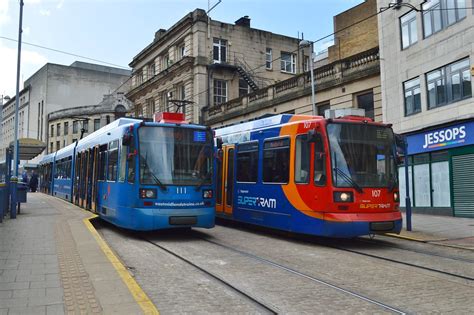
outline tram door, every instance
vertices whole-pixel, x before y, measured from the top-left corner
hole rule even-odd
[[[95,147],[92,152],[93,152],[92,167],[92,177],[91,198],[91,209],[93,212],[97,212],[97,186],[99,158],[99,148]]]
[[[86,199],[86,203],[85,208],[89,210],[90,210],[92,206],[92,202],[91,198],[92,194],[92,187],[93,179],[92,181],[93,169],[93,149],[89,149],[86,154],[87,156],[87,165],[86,163],[87,168],[87,172],[86,179],[87,177],[86,186],[86,193],[85,197]]]
[[[73,197],[73,202],[75,205],[79,205],[80,191],[80,179],[81,161],[82,161],[81,157],[81,153],[77,153],[76,156],[75,170],[74,174],[75,178],[74,180]]]
[[[216,212],[222,214],[231,215],[233,210],[233,206],[232,204],[233,200],[234,180],[234,155],[235,145],[228,145],[222,147],[222,159],[219,159],[217,167],[217,183],[216,206]]]

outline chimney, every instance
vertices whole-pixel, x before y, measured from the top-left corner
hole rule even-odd
[[[249,16],[246,15],[246,16],[239,18],[236,22],[235,20],[235,25],[246,27],[250,27],[250,20]]]
[[[164,29],[159,29],[156,33],[155,31],[155,36],[154,41],[158,41],[166,32],[166,30]]]

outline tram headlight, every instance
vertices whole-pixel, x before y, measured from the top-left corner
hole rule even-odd
[[[213,196],[213,190],[203,190],[203,198],[206,199],[211,199]]]
[[[333,196],[335,202],[353,202],[354,198],[353,197],[353,193],[351,192],[334,192]]]
[[[155,189],[143,189],[143,188],[139,190],[139,195],[141,199],[155,199],[157,196],[157,190]]]
[[[400,200],[399,192],[394,192],[393,194],[394,202],[399,202]]]

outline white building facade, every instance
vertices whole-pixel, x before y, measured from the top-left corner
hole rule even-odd
[[[130,71],[116,68],[81,62],[75,62],[69,66],[48,63],[24,82],[24,88],[20,93],[18,138],[33,138],[49,144],[48,115],[53,112],[63,109],[80,106],[87,104],[99,104],[102,100],[104,94],[109,94],[126,85],[130,77]],[[0,142],[0,161],[4,159],[6,149],[14,139],[14,131],[15,97],[3,104],[2,111],[2,123]],[[29,163],[38,163],[39,157]],[[43,153],[48,152],[49,147]]]
[[[408,143],[410,195],[414,211],[420,212],[467,217],[474,217],[474,105],[472,76],[474,75],[474,0],[405,0],[400,7],[394,7],[378,14],[380,46],[383,118],[385,122],[392,123],[395,132],[405,135]],[[402,198],[405,194],[405,176],[404,167],[400,167],[399,178]],[[389,7],[390,0],[378,0],[378,10]],[[405,206],[404,197],[400,205]]]

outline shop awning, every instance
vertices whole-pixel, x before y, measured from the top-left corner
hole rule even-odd
[[[34,158],[40,154],[46,147],[46,143],[43,142],[39,140],[32,138],[23,138],[19,139],[19,159],[22,160],[30,160]],[[13,148],[14,144],[14,140],[10,143],[10,147]]]

